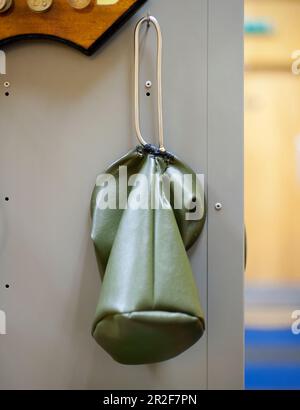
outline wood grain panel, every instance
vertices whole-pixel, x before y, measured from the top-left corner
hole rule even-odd
[[[0,15],[0,46],[21,39],[51,39],[65,43],[78,49],[88,55],[90,55],[120,27],[146,0],[120,0],[113,5],[97,5],[95,0],[84,10],[77,10],[71,7],[67,0],[54,0],[51,9],[44,13],[35,13],[30,10],[27,4],[26,0],[15,0],[14,5],[8,12]]]

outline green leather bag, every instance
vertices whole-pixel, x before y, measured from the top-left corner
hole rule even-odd
[[[192,246],[202,231],[205,219],[204,195],[200,184],[194,172],[177,158],[166,151],[163,144],[162,95],[161,72],[162,50],[162,36],[158,21],[152,15],[142,18],[137,24],[135,32],[135,128],[140,145],[116,162],[106,171],[106,175],[99,175],[92,197],[91,205],[92,221],[92,234],[99,266],[102,273],[102,285],[92,332],[94,339],[117,361],[124,364],[143,364],[159,362],[175,357],[195,343],[204,333],[204,319],[192,271],[186,251]],[[146,143],[141,134],[139,114],[139,40],[140,28],[144,23],[153,24],[157,32],[158,58],[157,68],[158,98],[159,147]],[[105,199],[111,200],[111,206],[103,206]],[[191,183],[186,183],[186,176],[190,177]],[[179,203],[184,196],[184,207]]]
[[[124,364],[142,364],[158,362],[174,357],[193,345],[201,336],[204,330],[204,317],[200,306],[198,294],[186,250],[190,248],[201,233],[205,219],[205,214],[202,189],[194,172],[177,158],[167,152],[163,153],[151,145],[137,147],[111,166],[105,173],[115,176],[116,186],[109,186],[98,181],[93,192],[91,204],[92,220],[92,236],[103,281],[92,332],[94,339],[117,361]],[[149,200],[147,209],[138,209],[129,207],[125,209],[102,209],[97,205],[104,194],[108,196],[117,192],[117,199],[125,195],[129,202],[134,192],[133,187],[126,192],[122,188],[134,174],[145,175],[149,181],[150,197],[154,194],[165,205],[164,209],[151,209]],[[200,217],[195,220],[186,220],[187,209],[173,209],[173,201],[167,198],[164,186],[169,185],[156,182],[162,177],[167,181],[172,180],[171,195],[180,188],[185,174],[193,176],[193,184],[189,192],[185,187],[185,196],[191,203],[200,206]],[[120,175],[120,167],[127,167],[127,176]],[[190,213],[195,212],[195,207],[188,206]]]

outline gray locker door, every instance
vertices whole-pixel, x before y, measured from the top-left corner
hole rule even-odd
[[[243,384],[243,124],[243,2],[239,0],[151,0],[100,50],[91,59],[63,45],[48,42],[18,43],[7,48],[7,74],[0,76],[0,304],[1,318],[6,315],[7,335],[0,334],[0,389],[178,389],[241,388]],[[192,166],[197,172],[205,174],[205,183],[208,196],[208,218],[204,234],[189,254],[200,291],[207,322],[207,331],[200,341],[182,355],[165,363],[143,366],[123,366],[114,362],[92,339],[90,332],[100,287],[100,281],[90,235],[89,201],[97,174],[136,144],[133,122],[133,30],[138,18],[149,12],[157,17],[162,27],[164,40],[164,59],[163,72],[165,137],[166,147]],[[151,33],[143,39],[143,80],[154,79],[155,62],[153,58],[155,36]],[[151,97],[143,97],[143,126],[146,135],[155,135],[153,107],[156,98],[154,92]],[[4,81],[10,81],[9,96],[5,95]],[[215,202],[222,202],[221,212],[215,209]]]

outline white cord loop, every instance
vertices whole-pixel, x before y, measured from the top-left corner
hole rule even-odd
[[[162,35],[160,26],[158,22],[155,17],[149,15],[142,18],[137,24],[135,30],[135,82],[135,126],[137,137],[140,143],[144,146],[149,144],[144,140],[141,132],[140,121],[139,80],[139,49],[140,31],[141,27],[145,22],[149,27],[152,22],[156,30],[157,34],[157,65],[158,105],[158,116],[159,148],[160,152],[165,152],[164,142],[163,127],[162,97]]]

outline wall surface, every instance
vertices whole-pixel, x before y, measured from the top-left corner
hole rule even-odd
[[[243,2],[239,0],[187,0],[149,0],[146,6],[90,59],[65,46],[44,42],[20,43],[7,48],[7,74],[1,76],[0,93],[1,116],[0,135],[0,310],[5,312],[7,321],[7,335],[0,335],[0,389],[7,389],[151,389],[156,388],[173,389],[241,388],[243,384],[243,64]],[[208,220],[202,237],[190,252],[193,269],[199,288],[207,322],[207,331],[200,341],[179,357],[161,364],[127,367],[115,363],[92,339],[90,332],[100,287],[100,281],[90,236],[89,200],[97,174],[136,144],[133,122],[133,32],[136,21],[148,11],[157,17],[162,27],[164,40],[164,109],[166,146],[205,177],[208,207]],[[142,81],[151,78],[155,83],[153,55],[156,37],[151,32],[143,38],[142,67]],[[141,98],[144,135],[155,135],[153,116],[154,94]],[[3,84],[6,80],[11,82],[10,95],[5,97]],[[221,212],[215,210],[215,202],[224,204]]]
[[[252,286],[277,286],[283,284],[294,288],[300,286],[300,260],[299,245],[300,219],[298,208],[300,197],[299,183],[300,179],[299,158],[300,154],[299,141],[300,130],[299,121],[300,86],[298,69],[299,61],[300,27],[298,23],[300,16],[300,3],[295,0],[247,0],[245,4],[246,20],[255,21],[268,21],[272,28],[272,32],[259,35],[249,33],[245,38],[245,60],[247,67],[245,74],[245,221],[247,227],[248,257],[246,278]]]

